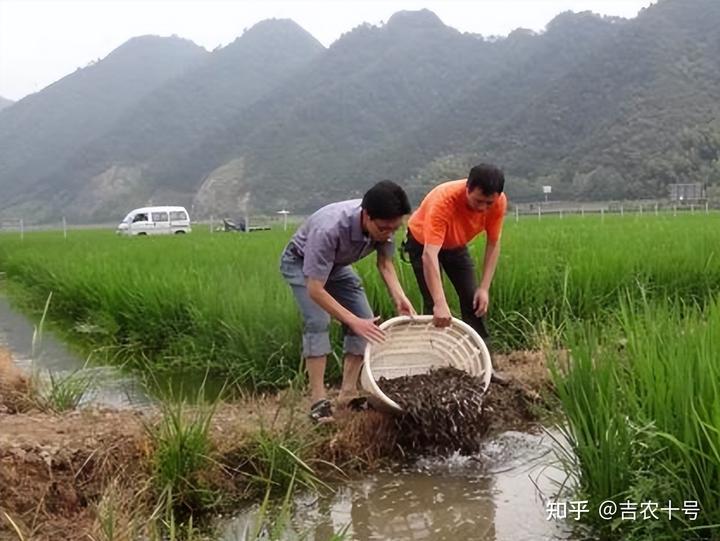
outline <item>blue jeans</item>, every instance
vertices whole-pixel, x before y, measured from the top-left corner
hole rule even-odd
[[[328,355],[331,351],[329,328],[331,316],[311,299],[308,293],[303,272],[303,259],[286,249],[281,256],[280,270],[286,282],[290,285],[301,312],[303,321],[303,356],[307,358]],[[338,266],[333,268],[325,284],[326,291],[345,308],[358,317],[366,319],[372,318],[373,314],[360,279],[350,266]],[[366,340],[354,334],[343,324],[344,342],[344,352],[348,354],[364,355]]]

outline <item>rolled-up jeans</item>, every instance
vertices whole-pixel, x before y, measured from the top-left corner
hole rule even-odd
[[[281,256],[280,270],[286,282],[290,285],[302,315],[303,323],[303,354],[304,358],[324,356],[331,352],[329,329],[331,316],[310,298],[306,285],[306,278],[303,273],[303,258],[286,248]],[[334,267],[325,284],[326,291],[345,308],[358,317],[366,319],[372,318],[373,314],[360,279],[350,265]],[[355,334],[343,323],[344,343],[344,352],[348,354],[363,355],[367,341]]]

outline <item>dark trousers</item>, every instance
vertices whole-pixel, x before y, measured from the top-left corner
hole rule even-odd
[[[473,309],[473,299],[477,284],[474,264],[466,246],[455,249],[441,249],[439,253],[439,262],[441,270],[445,272],[453,286],[459,298],[462,320],[471,326],[483,339],[488,344],[489,336],[483,317],[476,316]],[[422,256],[424,245],[420,244],[408,231],[407,239],[404,244],[404,248],[408,255],[423,298],[423,314],[432,315],[434,304],[425,280],[423,267]]]

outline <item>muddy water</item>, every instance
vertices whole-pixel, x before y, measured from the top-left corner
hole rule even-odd
[[[16,364],[27,373],[37,371],[42,376],[49,372],[59,375],[67,374],[82,369],[93,379],[93,387],[85,397],[84,402],[106,407],[121,408],[144,406],[150,402],[139,381],[129,375],[111,367],[86,366],[86,361],[67,347],[50,332],[45,329],[33,348],[33,335],[35,327],[33,322],[12,308],[7,298],[0,294],[0,345],[10,350]]]
[[[545,501],[556,493],[565,476],[553,463],[552,439],[545,435],[534,435],[515,432],[508,432],[484,444],[480,453],[472,457],[455,456],[444,460],[424,460],[398,471],[389,471],[348,482],[337,488],[334,494],[319,498],[299,498],[296,502],[296,511],[283,539],[306,539],[310,541],[327,541],[335,533],[347,528],[346,538],[359,541],[380,540],[525,541],[561,539],[574,539],[569,529],[563,524],[546,520]],[[252,530],[257,508],[253,506],[223,525],[221,539],[225,541],[243,541]]]
[[[38,371],[42,376],[50,373],[61,375],[70,373],[81,369],[93,379],[93,386],[83,403],[120,409],[129,408],[144,408],[157,400],[185,398],[197,399],[201,384],[204,398],[212,401],[225,389],[226,379],[207,377],[204,373],[190,372],[163,373],[157,380],[149,377],[145,383],[140,377],[104,363],[100,353],[90,354],[91,362],[70,348],[45,328],[40,339],[33,348],[34,323],[14,308],[3,294],[0,279],[0,346],[9,349],[16,364],[27,373]]]

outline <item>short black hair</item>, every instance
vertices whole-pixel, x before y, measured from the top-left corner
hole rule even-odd
[[[467,187],[470,192],[479,188],[485,196],[490,196],[494,194],[503,194],[505,179],[503,171],[497,167],[491,164],[482,163],[475,166],[471,169],[467,179]]]
[[[411,207],[407,195],[403,189],[397,184],[388,180],[383,180],[376,184],[366,192],[362,200],[362,207],[371,219],[394,219],[411,213]]]

